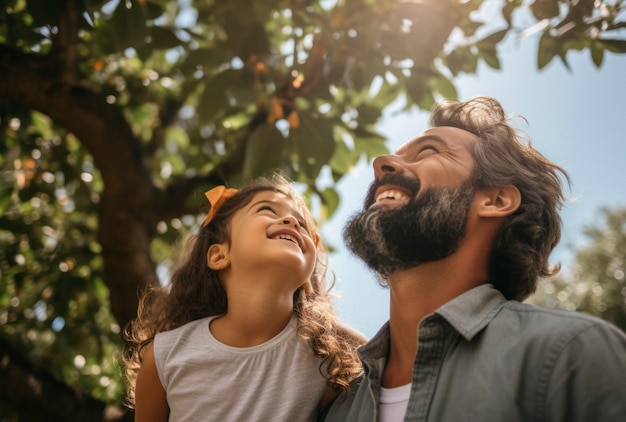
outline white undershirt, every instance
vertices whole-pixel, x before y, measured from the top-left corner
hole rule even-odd
[[[404,420],[411,390],[411,383],[405,385],[393,388],[387,388],[381,387],[379,413],[379,422],[400,422]]]

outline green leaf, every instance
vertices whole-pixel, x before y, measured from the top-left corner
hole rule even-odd
[[[386,139],[381,136],[376,137],[360,138],[355,138],[355,152],[359,155],[365,154],[368,161],[372,160],[376,157],[380,155],[388,154],[389,151],[385,144],[386,144]]]
[[[593,42],[589,47],[591,55],[592,60],[596,67],[600,68],[602,64],[604,56],[604,51],[603,46],[598,43]]]
[[[180,68],[183,73],[193,73],[199,68],[206,68],[211,69],[216,68],[230,61],[231,57],[226,51],[213,48],[201,48],[199,49],[187,51],[187,56],[182,64]]]
[[[414,69],[411,74],[411,75],[406,84],[406,89],[408,96],[412,102],[416,104],[421,108],[425,110],[429,109],[433,102],[428,100],[433,98],[428,83],[429,78],[433,75],[431,70],[426,71]]]
[[[496,49],[484,49],[486,50],[481,50],[480,55],[480,57],[484,60],[487,65],[494,69],[495,69],[499,70],[501,67],[499,59],[495,50]]]
[[[147,22],[147,9],[136,2],[130,3],[124,1],[120,1],[116,9],[110,22],[113,28],[113,35],[119,50],[124,50],[125,48],[143,46],[148,33]],[[125,7],[130,4],[130,8]]]
[[[174,174],[182,174],[186,170],[187,166],[185,161],[181,155],[175,154],[170,154],[167,159],[167,161],[171,164],[173,171]]]
[[[438,92],[443,98],[452,99],[458,99],[458,94],[456,88],[452,82],[443,74],[440,73],[434,77],[430,78],[429,83],[433,91]]]
[[[3,215],[7,209],[8,209],[12,202],[12,198],[13,188],[11,187],[1,187],[0,190],[0,215]]]
[[[468,20],[465,22],[460,27],[466,37],[470,37],[475,34],[476,31],[484,25],[484,23],[483,22],[479,22]]]
[[[334,133],[332,123],[326,119],[322,119],[306,112],[300,112],[300,125],[296,128],[291,130],[289,139],[296,143],[298,153],[300,169],[311,179],[316,178],[323,165],[325,165],[330,160],[334,153],[335,149]]]
[[[198,106],[198,114],[202,122],[207,123],[211,122],[215,119],[217,115],[222,114],[228,108],[229,104],[227,93],[228,88],[237,80],[237,71],[233,70],[226,70],[209,79],[205,85],[204,90],[200,98]]]
[[[152,26],[149,31],[151,40],[150,45],[155,49],[170,49],[175,48],[181,46],[182,42],[175,34],[171,29],[164,28],[157,26]]]
[[[190,142],[188,134],[185,130],[178,126],[169,126],[166,131],[165,137],[168,142],[174,142],[180,149],[184,149],[188,147]]]
[[[504,30],[497,31],[484,38],[484,39],[478,42],[477,44],[482,45],[489,46],[495,49],[495,46],[502,41],[504,37],[509,33],[508,29],[504,29]]]
[[[142,6],[145,11],[145,15],[148,20],[153,20],[158,18],[162,16],[164,12],[164,8],[159,4],[155,1],[151,0],[133,0],[134,6],[138,4]]]
[[[542,35],[539,42],[538,51],[538,69],[540,70],[547,66],[554,57],[555,55],[555,44],[554,39],[547,30]]]
[[[230,99],[234,100],[235,105],[243,106],[249,104],[254,104],[258,98],[258,94],[254,87],[254,77],[253,73],[244,68],[235,71],[235,79],[228,87],[227,93],[228,92]]]
[[[523,0],[507,0],[505,5],[502,9],[502,14],[509,26],[511,26],[512,20],[512,16],[513,12],[519,8],[523,4]]]
[[[463,46],[454,50],[445,57],[444,61],[446,65],[451,72],[453,76],[457,76],[461,72],[469,73],[471,74],[476,73],[478,61],[476,55],[472,53],[469,46]]]
[[[352,168],[355,162],[355,155],[341,139],[335,144],[335,151],[329,163],[331,169],[335,174],[339,175],[343,175],[349,172]]]
[[[502,41],[504,37],[508,32],[508,30],[502,30],[493,33],[485,38],[477,42],[476,45],[479,51],[478,56],[484,60],[487,65],[494,69],[499,69],[501,68],[499,59],[497,53],[497,45]]]
[[[250,112],[242,111],[244,112],[239,112],[228,116],[224,118],[223,122],[223,126],[231,130],[237,130],[241,129],[252,121],[253,116]]]
[[[324,191],[320,193],[320,198],[322,203],[321,218],[323,220],[330,218],[336,211],[340,203],[340,199],[339,195],[335,189],[327,187]]]
[[[265,123],[255,129],[248,139],[246,147],[242,173],[245,181],[251,180],[281,166],[282,162],[283,152],[286,140],[275,126]]]
[[[381,110],[388,105],[394,101],[398,96],[400,92],[400,86],[397,84],[391,84],[385,80],[380,88],[380,89],[373,98],[371,98],[370,104],[381,109]]]
[[[528,8],[538,20],[549,19],[555,17],[559,15],[559,0],[535,0]]]
[[[616,53],[626,53],[626,40],[614,39],[602,39],[597,41],[597,43],[601,44],[605,49],[611,52]]]
[[[357,108],[358,116],[357,121],[361,124],[367,124],[372,122],[376,122],[380,117],[382,113],[382,110],[369,104],[360,104]]]

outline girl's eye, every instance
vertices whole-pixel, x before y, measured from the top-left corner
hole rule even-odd
[[[273,207],[272,207],[269,205],[261,205],[258,210],[258,212],[264,211],[267,210],[274,214],[276,214],[276,212]]]

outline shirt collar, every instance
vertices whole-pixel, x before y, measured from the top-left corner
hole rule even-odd
[[[490,323],[506,302],[504,296],[490,284],[483,284],[468,291],[448,302],[436,310],[435,314],[439,315],[445,319],[452,327],[468,341],[469,341],[478,333]]]
[[[444,319],[461,335],[468,341],[489,324],[506,302],[504,296],[490,284],[482,284],[462,294],[438,308],[434,313]],[[358,353],[364,360],[386,358],[388,352],[390,336],[389,329],[389,322],[386,322],[377,333],[369,342],[358,349]]]
[[[390,339],[389,322],[388,320],[374,336],[364,345],[358,348],[357,352],[363,360],[383,358],[387,357]]]

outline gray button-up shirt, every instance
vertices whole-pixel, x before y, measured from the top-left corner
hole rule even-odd
[[[568,421],[626,421],[626,335],[616,327],[602,320],[579,313],[546,309],[506,299],[488,283],[473,289],[449,302],[422,320],[419,326],[419,346],[413,369],[412,386],[405,421]],[[358,350],[364,366],[364,376],[356,381],[352,391],[346,400],[337,399],[327,413],[319,418],[326,421],[377,421],[381,379],[389,347],[389,328],[387,323],[372,340]]]

